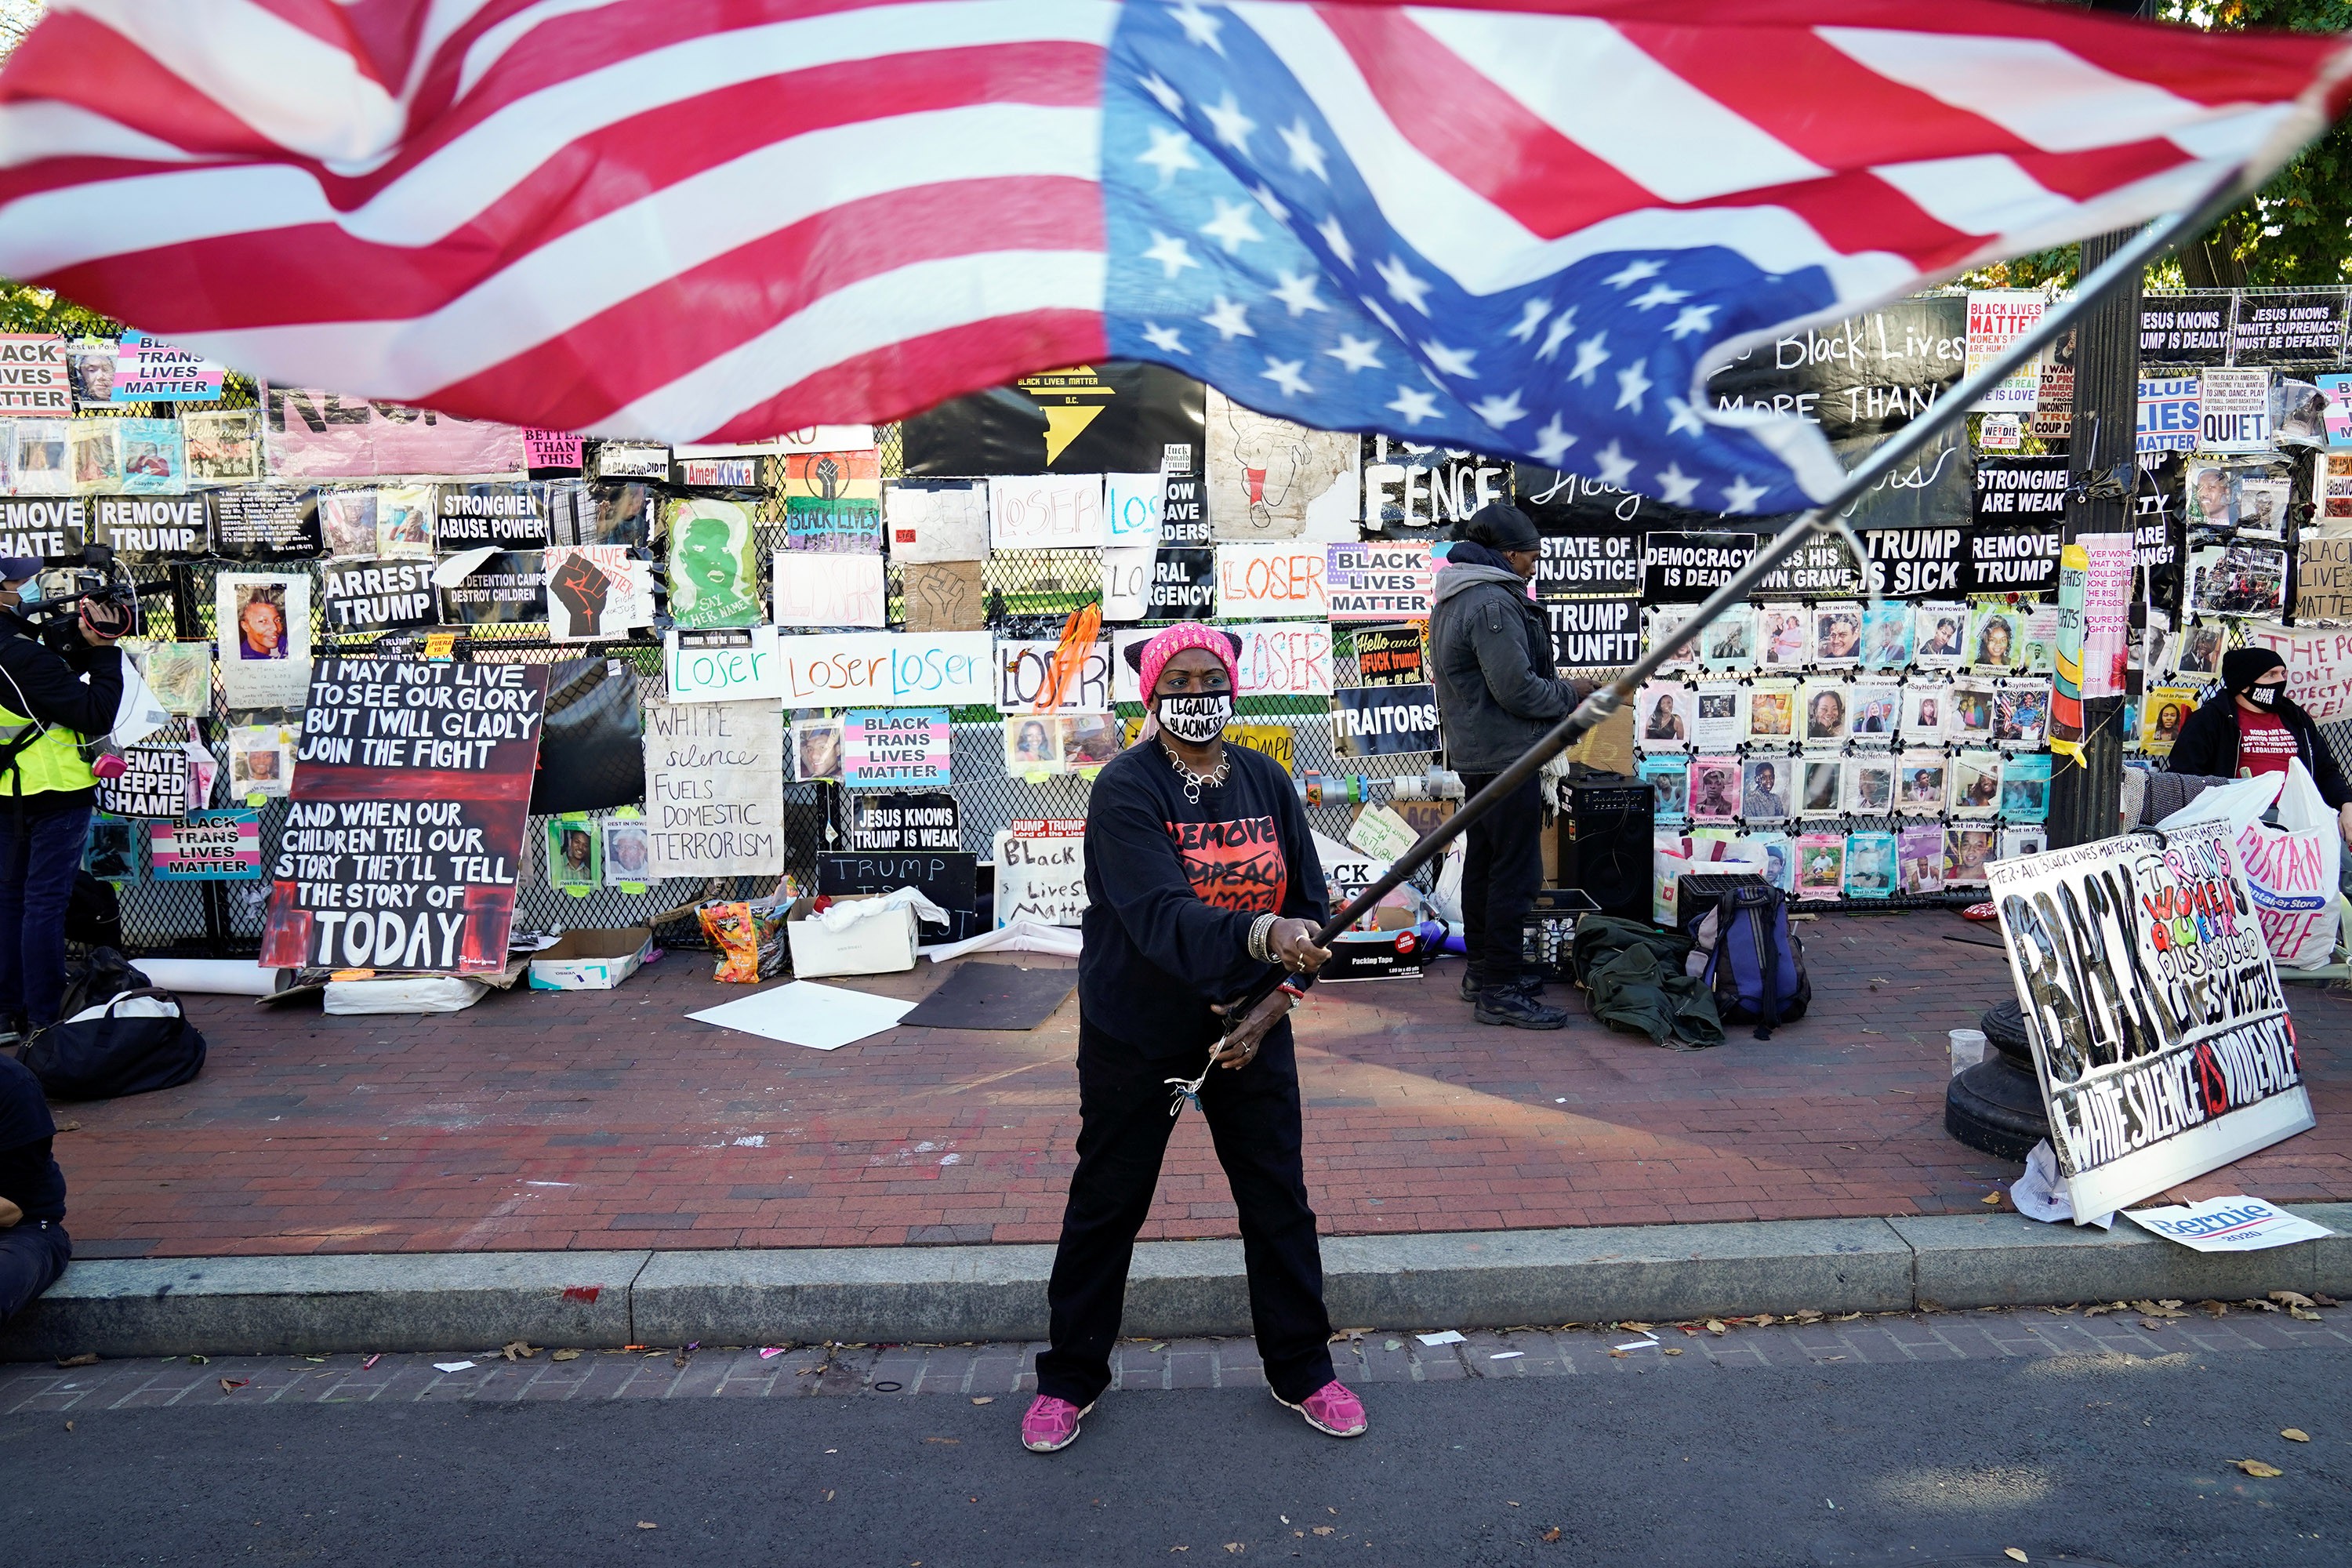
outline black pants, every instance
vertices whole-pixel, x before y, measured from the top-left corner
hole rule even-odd
[[[0,1323],[7,1321],[47,1289],[64,1272],[71,1253],[69,1238],[60,1223],[27,1220],[0,1230]]]
[[[1467,831],[1461,895],[1467,957],[1489,986],[1517,979],[1524,970],[1524,924],[1543,879],[1539,837],[1542,822],[1541,777],[1532,776]],[[1464,774],[1466,795],[1475,797],[1497,774]]]
[[[1037,1361],[1039,1393],[1088,1406],[1107,1389],[1134,1243],[1150,1210],[1171,1128],[1170,1077],[1197,1075],[1207,1054],[1153,1059],[1103,1034],[1082,1017],[1078,1057],[1082,1121],[1073,1177],[1049,1290],[1051,1347]],[[1256,1058],[1243,1069],[1212,1069],[1201,1091],[1202,1107],[1237,1206],[1256,1343],[1272,1389],[1295,1405],[1333,1379],[1316,1222],[1304,1183],[1299,1088],[1289,1024],[1273,1030]]]

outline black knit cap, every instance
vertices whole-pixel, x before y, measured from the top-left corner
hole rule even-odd
[[[1481,508],[1462,525],[1462,538],[1505,552],[1538,549],[1541,537],[1534,522],[1520,510],[1507,502],[1496,501]]]
[[[2272,670],[2284,668],[2284,660],[2277,652],[2267,648],[2239,648],[2225,654],[2221,661],[2221,669],[2224,689],[2233,694],[2244,692]]]

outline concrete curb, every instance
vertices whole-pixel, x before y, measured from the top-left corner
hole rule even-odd
[[[1040,1245],[888,1248],[320,1256],[88,1261],[0,1333],[0,1360],[184,1353],[245,1354],[483,1348],[513,1340],[599,1349],[635,1343],[950,1342],[1043,1339],[1052,1249]],[[1998,1215],[1326,1237],[1327,1295],[1334,1324],[1402,1329],[1689,1319],[1708,1314],[1875,1311],[2161,1298],[2237,1300],[2281,1289],[2352,1296],[2352,1203],[2297,1205],[2336,1237],[2248,1255],[2200,1255],[2121,1222],[2108,1234]],[[1238,1242],[1149,1243],[1138,1248],[1127,1294],[1126,1332],[1149,1336],[1247,1335],[1250,1317]]]

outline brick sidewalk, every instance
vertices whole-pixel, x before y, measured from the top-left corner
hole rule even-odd
[[[679,952],[611,993],[494,994],[468,1013],[435,1017],[327,1017],[309,1003],[274,1011],[220,997],[193,1003],[213,1052],[198,1082],[163,1094],[58,1110],[76,1251],[81,1258],[422,1250],[839,1246],[1052,1241],[1076,1139],[1075,1000],[1031,1034],[900,1029],[825,1054],[690,1023],[684,1014],[743,993],[710,981],[709,954]],[[1948,1031],[2010,992],[2000,953],[1945,937],[1984,933],[1944,911],[1823,919],[1803,926],[1815,996],[1809,1018],[1761,1043],[1742,1028],[1711,1052],[1664,1051],[1576,1015],[1569,1029],[1546,1035],[1476,1026],[1456,994],[1458,960],[1423,979],[1321,989],[1298,1023],[1309,1184],[1328,1234],[1975,1212],[2017,1169],[1965,1149],[1942,1132]],[[2290,987],[2320,1126],[2187,1189],[2196,1194],[2245,1191],[2283,1202],[2352,1198],[2352,999]],[[1229,1237],[1234,1214],[1197,1114],[1177,1130],[1147,1238]],[[911,998],[939,981],[928,961],[909,974],[845,983]],[[1017,954],[979,960],[1075,968],[1069,962]]]

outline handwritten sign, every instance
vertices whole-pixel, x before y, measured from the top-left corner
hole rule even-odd
[[[1148,618],[1154,563],[1158,552],[1152,547],[1107,549],[1102,555],[1102,618],[1107,622],[1130,622]]]
[[[845,721],[842,784],[851,788],[944,787],[950,784],[950,731],[949,710],[941,709],[851,711]]]
[[[1139,474],[1109,474],[1105,476],[1105,502],[1106,543],[1112,548],[1158,545],[1160,540],[1161,520],[1167,488],[1166,477],[1157,472]]]
[[[1330,696],[1334,689],[1331,629],[1328,622],[1289,621],[1223,626],[1220,628],[1241,639],[1242,647],[1237,659],[1238,696]],[[1139,673],[1125,656],[1127,648],[1157,634],[1150,628],[1122,629],[1113,634],[1116,700],[1140,703]]]
[[[740,702],[677,705],[648,700],[644,705],[647,824],[652,852],[647,874],[654,878],[781,874],[784,868],[783,816],[784,720],[775,705]]]
[[[2299,619],[2313,621],[2352,621],[2352,529],[2333,528],[2324,531],[2307,531],[2301,536],[2295,584],[2294,613]]]
[[[990,512],[985,481],[959,479],[902,479],[891,481],[884,497],[884,516],[890,554],[902,563],[981,561],[988,552]]]
[[[1100,474],[1043,474],[1034,476],[998,477],[989,479],[990,542],[992,549],[1097,548],[1105,542],[1103,479]]]
[[[992,852],[996,868],[995,921],[1000,928],[1024,918],[1048,924],[1073,926],[1080,924],[1087,905],[1083,825],[1040,822],[1018,823],[994,836]],[[1076,833],[1049,831],[1074,826],[1081,830]]]
[[[782,661],[777,655],[778,632],[773,626],[758,626],[741,630],[698,632],[667,631],[665,637],[665,670],[669,699],[674,703],[704,703],[758,700],[779,704],[783,697]]]
[[[2318,629],[2286,626],[2273,623],[2252,623],[2244,627],[2246,646],[2268,648],[2279,654],[2287,666],[2287,695],[2320,723],[2329,722],[2352,710],[2352,629]]]
[[[1328,618],[1330,605],[1326,580],[1328,558],[1324,545],[1268,542],[1220,543],[1216,548],[1217,614],[1224,618],[1307,616]]]
[[[915,704],[956,706],[993,704],[996,699],[992,638],[987,632],[938,633],[842,632],[780,637],[778,644],[785,705],[795,707],[885,707]]]
[[[880,554],[786,552],[773,553],[774,622],[784,626],[882,626],[886,624],[887,586],[884,558]]]
[[[1060,646],[1057,642],[1000,640],[995,644],[998,681],[995,700],[999,711],[1009,716],[1034,713],[1052,677],[1053,662]],[[1055,712],[1101,712],[1112,707],[1110,643],[1097,643],[1065,679],[1058,704],[1045,710]]]
[[[1430,545],[1413,542],[1330,543],[1327,547],[1326,580],[1330,618],[1335,621],[1390,621],[1427,619],[1433,605],[1434,574]]]

